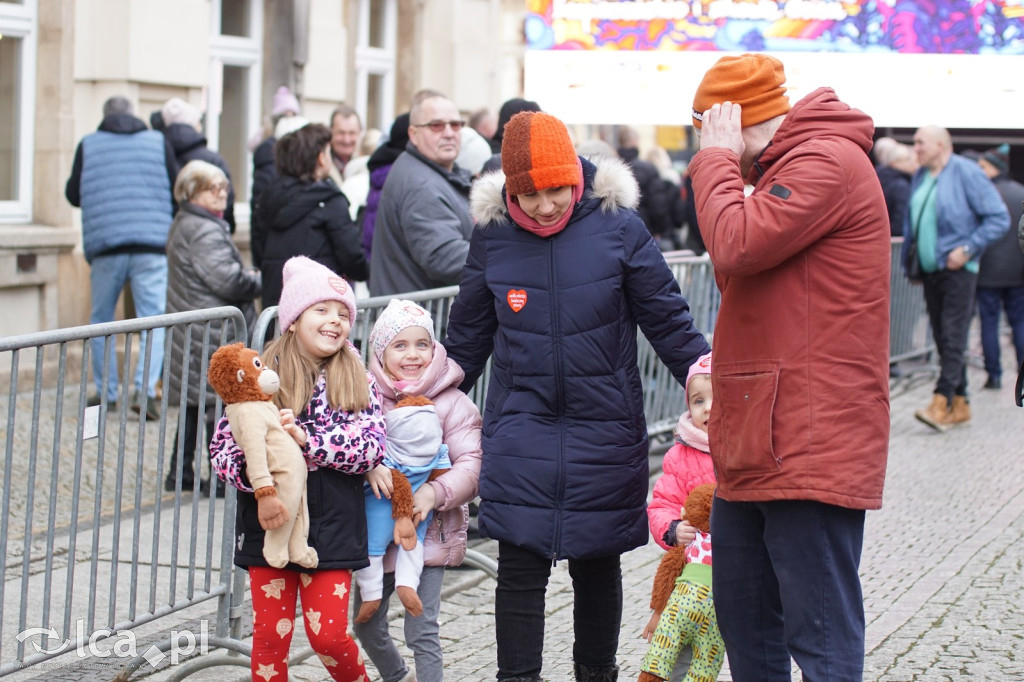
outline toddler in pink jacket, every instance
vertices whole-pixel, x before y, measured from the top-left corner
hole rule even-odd
[[[686,380],[686,397],[688,410],[681,415],[675,431],[676,444],[668,451],[663,460],[663,473],[656,482],[647,512],[652,536],[663,549],[690,544],[694,538],[696,529],[679,517],[687,496],[697,485],[716,482],[712,459],[709,453],[708,428],[712,404],[711,375],[711,354],[707,353],[691,366]]]
[[[428,311],[411,301],[392,299],[375,323],[368,340],[370,347],[369,368],[381,391],[383,412],[387,415],[403,397],[422,396],[431,400],[441,427],[442,442],[447,448],[451,466],[448,471],[420,486],[413,494],[414,524],[432,513],[423,543],[424,565],[417,590],[423,609],[421,616],[413,616],[406,612],[404,626],[406,644],[414,655],[416,679],[420,682],[443,680],[443,662],[438,620],[444,567],[460,565],[465,554],[469,516],[467,504],[477,496],[481,461],[481,415],[477,407],[458,387],[464,379],[464,371],[448,358],[444,346],[435,339],[433,321]],[[387,617],[389,599],[394,590],[395,548],[392,544],[384,558],[385,576],[381,605],[367,622],[354,624],[354,630],[363,648],[376,667],[382,680],[414,679],[390,635]],[[374,491],[389,497],[392,489],[390,469],[382,465],[366,475]]]

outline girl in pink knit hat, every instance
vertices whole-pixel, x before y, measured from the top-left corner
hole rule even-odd
[[[289,564],[283,568],[269,567],[262,554],[264,531],[282,524],[287,513],[270,488],[254,491],[245,476],[245,459],[231,432],[226,418],[222,418],[211,442],[211,461],[218,476],[238,489],[234,564],[249,571],[254,618],[251,669],[255,677],[287,679],[287,661],[298,596],[302,599],[303,618],[309,641],[334,680],[365,680],[365,667],[357,644],[348,632],[348,606],[353,571],[369,566],[362,476],[383,461],[386,431],[379,390],[347,337],[356,317],[355,298],[348,283],[323,265],[301,256],[285,262],[278,316],[281,335],[265,349],[262,360],[279,374],[282,386],[274,397],[284,427],[301,446],[308,470],[307,487],[310,544],[320,559],[315,571]]]

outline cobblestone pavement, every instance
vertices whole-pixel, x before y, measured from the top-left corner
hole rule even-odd
[[[929,379],[902,381],[893,392],[890,453],[883,510],[868,513],[862,572],[868,626],[865,679],[891,682],[947,680],[1024,680],[1024,484],[1024,411],[1013,405],[1008,371],[1001,391],[975,389],[972,395],[973,421],[944,435],[933,432],[913,419],[913,411],[929,403],[932,385]],[[448,572],[441,616],[447,680],[473,682],[494,679],[493,580],[477,570],[461,569]],[[648,616],[649,585],[662,551],[653,542],[623,556],[625,605],[618,657],[623,681],[636,678],[646,645],[638,635]],[[571,681],[572,593],[564,561],[553,572],[548,591],[544,678],[552,682]],[[54,668],[37,667],[18,674],[14,678],[108,680],[116,673],[116,660],[92,660]],[[326,680],[320,663],[313,658],[292,666],[290,680]],[[245,669],[222,667],[194,674],[194,680],[248,679]],[[192,612],[187,619],[163,618],[156,632],[184,627],[210,615]],[[141,669],[135,677],[158,681],[171,679],[174,669],[164,664],[159,670]],[[402,643],[400,612],[393,608],[392,635]],[[985,373],[972,367],[970,385],[981,387]],[[480,540],[474,548],[493,556],[495,543]],[[298,628],[292,650],[297,653],[307,647]],[[730,679],[727,665],[720,679]]]

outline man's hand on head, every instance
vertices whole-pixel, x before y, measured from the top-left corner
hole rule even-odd
[[[721,104],[715,104],[703,114],[702,126],[700,137],[700,150],[712,147],[723,147],[731,150],[741,157],[745,149],[741,125],[741,105],[727,101]]]

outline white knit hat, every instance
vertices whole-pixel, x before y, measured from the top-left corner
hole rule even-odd
[[[435,342],[432,319],[428,311],[410,300],[392,299],[378,318],[370,334],[369,339],[376,357],[383,365],[383,352],[395,337],[403,330],[411,326],[419,326],[427,330],[431,343]]]
[[[166,126],[179,123],[188,125],[197,129],[201,121],[201,112],[194,106],[180,98],[173,97],[164,104],[161,111],[162,117]]]
[[[356,303],[352,288],[344,279],[323,265],[303,256],[298,256],[288,259],[283,268],[283,284],[278,306],[278,315],[280,327],[283,331],[288,329],[308,307],[322,301],[332,300],[342,302],[348,307],[350,315],[350,324],[354,325],[356,318]]]

